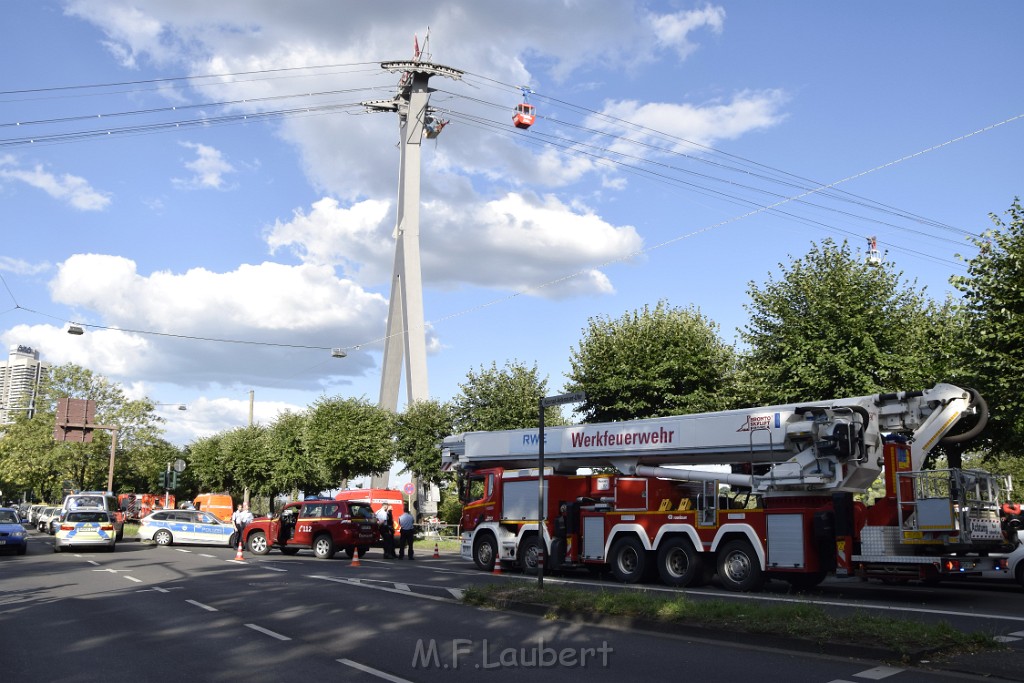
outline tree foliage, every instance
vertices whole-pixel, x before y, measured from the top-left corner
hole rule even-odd
[[[547,379],[541,379],[536,364],[531,368],[517,361],[510,361],[500,370],[493,361],[490,368],[480,367],[478,373],[470,369],[465,383],[459,385],[460,390],[453,402],[453,427],[456,432],[501,430],[537,427],[539,422],[539,400],[547,395]],[[545,410],[545,420],[548,425],[565,424],[564,419],[557,407],[551,407]]]
[[[453,411],[451,405],[432,400],[414,402],[397,416],[395,423],[396,448],[397,459],[404,464],[403,472],[410,472],[416,479],[426,483],[439,484],[450,477],[441,470],[441,455],[439,444],[444,437],[453,433]]]
[[[337,482],[331,479],[323,462],[306,451],[303,436],[305,425],[305,414],[286,412],[279,415],[270,426],[266,434],[267,449],[272,456],[273,462],[271,471],[272,489],[279,492],[287,492],[294,495],[299,492],[318,492],[336,486]]]
[[[672,308],[663,300],[652,309],[647,306],[615,320],[608,318],[591,318],[580,342],[572,351],[569,391],[584,391],[587,399],[575,410],[587,423],[719,410],[728,406],[736,363],[733,348],[720,339],[717,325],[694,308]]]
[[[94,430],[92,443],[54,442],[53,435],[57,403],[63,397],[96,401],[96,424],[117,428],[114,493],[131,490],[149,472],[156,472],[155,458],[167,457],[168,452],[162,438],[161,419],[155,415],[152,402],[145,399],[133,401],[127,399],[121,387],[102,376],[74,364],[65,364],[53,368],[38,388],[34,403],[35,413],[30,419],[24,413],[11,425],[5,426],[0,444],[0,477],[6,486],[33,491],[35,496],[58,501],[66,487],[85,489],[105,489],[107,484],[112,434],[109,430]]]
[[[307,413],[303,435],[303,443],[306,453],[322,462],[329,477],[335,482],[389,470],[394,458],[394,446],[392,442],[393,424],[393,414],[362,399],[334,397],[322,397],[316,401]]]
[[[749,282],[749,321],[740,334],[748,349],[741,360],[743,402],[750,404],[787,403],[929,387],[945,378],[956,366],[955,356],[936,346],[936,340],[950,337],[958,327],[953,305],[938,306],[926,299],[913,283],[903,282],[891,263],[870,264],[855,258],[846,242],[838,245],[827,239],[802,258],[782,266],[779,278],[770,275],[763,287]]]
[[[969,344],[966,354],[972,382],[988,401],[991,417],[990,424],[986,432],[993,455],[1013,456],[1019,462],[1024,456],[1024,395],[1021,389],[1021,380],[1024,376],[1024,212],[1019,199],[1005,212],[1006,221],[992,213],[993,227],[974,240],[979,253],[967,261],[968,275],[953,278],[952,283],[961,292],[968,322],[966,338]]]

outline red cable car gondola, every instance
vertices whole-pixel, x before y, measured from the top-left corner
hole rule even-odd
[[[523,98],[523,102],[517,105],[513,118],[513,123],[515,127],[522,129],[528,129],[535,121],[535,107],[527,102],[528,93],[533,92],[525,86],[520,86]]]

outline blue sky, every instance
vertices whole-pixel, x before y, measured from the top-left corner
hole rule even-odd
[[[701,309],[731,342],[745,321],[748,283],[759,283],[823,239],[847,240],[859,250],[871,234],[905,277],[941,300],[951,275],[965,273],[955,254],[971,255],[966,236],[979,233],[1021,193],[1019,159],[1024,140],[1024,107],[1017,83],[1024,50],[1017,34],[1024,16],[1021,3],[887,2],[495,2],[158,2],[9,0],[0,5],[4,73],[0,95],[0,205],[4,207],[0,342],[38,347],[47,362],[75,362],[122,383],[131,396],[190,406],[186,412],[166,408],[168,438],[177,443],[246,423],[252,389],[257,420],[268,424],[282,409],[302,410],[320,395],[356,396],[376,402],[392,255],[398,165],[397,120],[393,114],[365,114],[359,102],[393,97],[397,78],[379,68],[380,61],[407,59],[430,27],[429,60],[466,71],[462,81],[434,77],[431,104],[452,122],[437,140],[423,144],[422,243],[430,396],[450,400],[469,371],[509,361],[537,364],[554,394],[562,389],[571,351],[592,316],[615,317],[660,300]],[[540,119],[528,132],[510,126],[520,84],[530,86]],[[68,320],[87,325],[83,336],[66,335]],[[345,359],[330,359],[329,347],[347,348]]]

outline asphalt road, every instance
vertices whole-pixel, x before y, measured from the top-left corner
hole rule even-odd
[[[520,681],[525,676],[542,680],[745,680],[768,671],[767,680],[818,681],[868,680],[931,681],[946,674],[851,657],[839,647],[830,657],[794,651],[741,639],[734,642],[553,620],[529,615],[472,608],[459,603],[460,590],[471,583],[531,579],[478,572],[454,554],[435,559],[423,552],[415,562],[384,561],[377,550],[355,567],[341,555],[332,560],[316,560],[309,552],[288,558],[278,553],[236,561],[233,549],[191,546],[167,548],[138,543],[120,543],[116,552],[53,553],[50,537],[33,532],[28,556],[0,556],[0,666],[4,681],[90,681],[110,679],[161,681],[292,681],[301,680],[404,681]],[[1024,631],[1024,592],[1009,586],[914,588],[842,581],[828,582],[808,597],[789,596],[780,585],[762,594],[741,596],[712,588],[686,592],[693,597],[762,601],[812,599],[837,610],[899,611],[905,617],[952,620],[1005,635]],[[600,588],[631,589],[582,577],[546,578],[546,584],[564,581]]]

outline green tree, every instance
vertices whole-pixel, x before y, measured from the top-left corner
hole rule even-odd
[[[225,452],[221,446],[224,434],[216,434],[196,439],[186,449],[186,459],[189,469],[202,492],[224,492],[231,491],[236,488],[233,470],[226,458]]]
[[[332,480],[324,463],[306,450],[303,441],[303,435],[306,419],[304,414],[288,412],[279,415],[270,426],[267,433],[267,447],[273,458],[273,480],[275,491],[288,493],[294,498],[298,492],[319,492],[337,485],[337,481]]]
[[[1019,384],[1024,374],[1024,211],[1018,197],[1005,213],[1006,221],[992,213],[993,227],[972,242],[979,248],[977,254],[967,261],[968,275],[952,278],[952,283],[961,293],[968,320],[969,344],[966,354],[972,382],[988,401],[991,417],[986,433],[991,455],[1015,460],[1018,469],[1024,456],[1024,395]]]
[[[432,400],[414,402],[396,417],[395,427],[397,460],[404,464],[403,472],[410,472],[417,480],[428,483],[439,484],[450,477],[441,470],[441,455],[438,443],[453,432],[453,410],[451,405]]]
[[[389,470],[394,458],[393,429],[394,414],[371,404],[364,399],[333,397],[321,397],[311,407],[306,416],[302,442],[305,452],[322,462],[331,481],[335,485],[343,480]]]
[[[267,429],[260,425],[250,425],[243,427],[239,427],[222,434],[220,445],[224,460],[230,467],[235,488],[248,489],[255,493],[266,494],[273,492],[273,472],[274,460],[267,447],[266,438]]]
[[[694,308],[673,308],[661,300],[653,309],[647,306],[615,320],[608,318],[591,318],[580,342],[572,351],[569,391],[584,391],[587,399],[574,410],[587,422],[600,422],[719,410],[728,407],[735,368],[735,351],[719,338],[717,325]]]
[[[763,286],[748,283],[750,321],[740,333],[748,348],[742,359],[742,404],[789,403],[930,387],[954,369],[955,361],[935,347],[936,340],[952,334],[957,326],[952,305],[937,306],[925,298],[913,282],[903,282],[891,263],[869,264],[855,257],[846,242],[839,246],[827,239],[801,259],[792,261],[788,267],[780,263],[781,276],[769,278]]]
[[[547,395],[547,380],[540,378],[536,363],[531,369],[519,362],[506,362],[505,368],[499,370],[493,361],[490,368],[480,367],[479,372],[469,371],[465,383],[459,385],[460,391],[453,401],[453,428],[456,432],[501,430],[537,427],[539,420],[539,400]],[[547,425],[558,425],[567,423],[557,407],[551,407],[545,410],[545,421]]]

